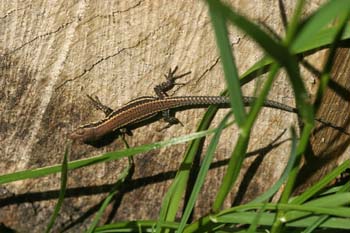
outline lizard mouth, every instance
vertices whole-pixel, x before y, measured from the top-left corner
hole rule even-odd
[[[69,134],[68,138],[74,141],[79,141],[83,142],[86,134],[86,130],[82,129],[83,128],[79,128],[73,131]]]

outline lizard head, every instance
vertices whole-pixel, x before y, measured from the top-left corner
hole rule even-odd
[[[94,140],[95,138],[95,132],[94,128],[88,128],[83,126],[81,127],[80,127],[70,133],[69,138],[73,140],[73,141],[77,141],[82,143],[86,143]]]

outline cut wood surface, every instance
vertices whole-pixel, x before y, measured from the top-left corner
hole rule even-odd
[[[159,0],[115,1],[57,1],[31,0],[27,1],[1,1],[0,6],[0,155],[0,174],[52,165],[61,163],[69,132],[78,126],[102,118],[104,114],[95,110],[85,95],[98,96],[101,102],[114,109],[137,97],[154,95],[153,87],[164,81],[164,74],[171,68],[179,65],[179,73],[192,72],[180,81],[186,85],[177,86],[169,93],[174,96],[189,95],[218,95],[225,89],[225,82],[205,1],[163,1]],[[264,109],[254,127],[248,151],[249,155],[245,161],[239,182],[234,188],[225,206],[248,201],[266,190],[278,179],[286,164],[290,152],[289,128],[298,123],[295,115],[278,110]],[[182,144],[134,156],[135,170],[132,177],[124,186],[104,217],[104,221],[140,219],[156,219],[164,196],[183,158],[186,146]],[[6,184],[0,187],[0,223],[19,231],[42,232],[46,226],[59,193],[60,174],[45,177]],[[67,196],[55,227],[56,232],[66,228],[71,232],[79,232],[89,224],[96,211],[128,161],[123,159],[69,172]],[[208,212],[226,168],[237,134],[235,127],[229,127],[222,136],[215,159],[195,209],[194,218]],[[131,146],[146,144],[194,132],[205,109],[195,109],[182,112],[176,115],[185,126],[177,125],[163,131],[159,131],[166,123],[160,121],[134,130],[132,137],[125,137]],[[285,35],[278,1],[244,0],[231,2],[232,6],[262,26],[266,26],[279,35]],[[231,26],[229,36],[239,70],[241,74],[262,56],[262,52],[248,37]],[[81,159],[124,148],[122,141],[118,139],[106,147],[97,148],[87,145],[73,144],[70,160]],[[270,93],[269,99],[294,106],[293,93],[286,76],[281,74]],[[303,69],[303,74],[309,89],[313,91],[317,86],[317,77]],[[309,62],[320,69],[324,53],[310,55]],[[305,14],[309,14],[320,5],[322,1],[308,1]],[[243,87],[244,95],[254,95],[255,81]],[[284,5],[288,18],[293,11],[294,1],[287,1]],[[220,110],[211,127],[215,127],[228,110]]]
[[[317,123],[312,135],[308,148],[308,152],[305,156],[305,162],[300,172],[297,188],[297,192],[303,190],[313,184],[341,163],[350,158],[349,150],[350,136],[349,131],[350,133],[350,84],[349,80],[350,76],[350,44],[348,43],[342,44],[343,48],[338,48],[338,49],[334,58],[334,64],[331,73],[332,78],[330,81],[329,87],[326,91],[323,98],[322,104],[316,116],[341,128],[343,130],[338,130],[320,123]]]

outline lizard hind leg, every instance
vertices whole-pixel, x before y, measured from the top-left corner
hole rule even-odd
[[[162,117],[167,123],[168,124],[159,130],[157,131],[162,131],[169,128],[174,125],[177,124],[181,124],[179,125],[184,126],[182,122],[177,118],[175,117],[175,113],[170,112],[170,110],[167,110],[162,112]]]

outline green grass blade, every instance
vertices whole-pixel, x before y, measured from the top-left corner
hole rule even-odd
[[[241,212],[237,213],[233,213],[228,215],[225,215],[215,218],[216,223],[231,224],[236,224],[234,223],[243,224],[251,224],[256,217],[257,213],[255,212]],[[326,220],[319,225],[323,228],[340,229],[350,229],[349,219],[343,218],[331,217]],[[316,215],[291,222],[286,224],[286,226],[291,227],[295,227],[304,228],[309,226],[319,219]],[[259,223],[261,225],[270,226],[273,222],[274,217],[275,213],[262,213]]]
[[[74,161],[68,163],[68,170],[71,170],[104,162],[121,159],[121,158],[133,156],[137,154],[164,147],[182,143],[206,136],[216,131],[216,129],[209,129],[211,130],[202,131],[163,141],[122,150],[113,152],[106,153],[102,155]],[[15,181],[32,178],[36,178],[56,173],[61,171],[62,167],[60,164],[46,167],[31,169],[26,170],[3,175],[0,176],[0,184],[3,184]]]
[[[293,57],[288,48],[284,46],[276,41],[266,33],[259,28],[259,27],[220,2],[217,0],[218,7],[220,11],[229,21],[249,35],[254,41],[260,45],[263,50],[280,64],[285,67],[292,85],[295,94],[296,104],[299,112],[304,122],[311,124],[313,123],[314,117],[313,109],[310,102],[306,89],[302,80],[300,76],[299,71],[298,65],[295,57]]]
[[[232,50],[228,36],[225,19],[221,13],[216,0],[207,0],[211,20],[214,30],[218,48],[220,52],[221,61],[222,63],[228,90],[229,94],[231,98],[232,110],[236,121],[239,127],[241,127],[245,120],[245,115],[246,115],[242,98],[242,93],[240,87],[238,72],[234,61],[234,57],[232,53]]]
[[[292,44],[291,50],[294,54],[298,54],[303,53],[314,50],[322,49],[323,47],[327,46],[332,43],[334,37],[337,32],[337,28],[333,25],[333,26],[328,27],[321,30],[318,33],[314,35],[312,40],[309,40],[302,44]],[[345,29],[342,38],[341,36],[341,40],[346,40],[350,38],[350,25],[348,24]]]
[[[339,22],[337,26],[336,27],[336,32],[337,32],[329,50],[327,59],[321,75],[320,82],[316,95],[316,98],[314,103],[316,110],[318,110],[321,104],[322,100],[330,79],[331,77],[331,72],[335,57],[337,48],[345,29],[346,24],[348,23],[349,17],[350,12],[346,12],[339,16]]]
[[[257,230],[260,220],[261,219],[263,214],[265,210],[265,209],[263,206],[262,208],[258,210],[256,215],[249,227],[247,231],[247,233],[253,233],[257,232]]]
[[[287,182],[285,189],[281,196],[280,203],[287,203],[290,196],[294,187],[295,180],[298,174],[299,168],[297,165],[292,171]],[[305,152],[309,137],[312,131],[313,126],[312,122],[304,121],[306,124],[303,130],[300,142],[298,149],[298,158]],[[329,79],[329,77],[327,74],[322,76],[321,84],[319,88],[316,103],[318,106],[322,98],[322,95],[327,84]],[[280,232],[283,224],[281,220],[285,218],[284,215],[285,214],[282,210],[277,215],[275,223],[273,224],[272,233],[276,232]],[[342,14],[341,17],[343,21],[339,28],[338,26],[338,31],[336,35],[335,41],[331,42],[336,44],[341,37],[349,12],[346,12],[346,14]],[[332,59],[332,54],[333,56],[332,50],[334,51],[334,45],[331,51],[330,55],[328,59]],[[326,73],[327,72],[328,68],[325,68]],[[325,64],[328,64],[329,60],[328,62]],[[299,164],[299,162],[296,163]]]
[[[330,208],[343,206],[349,204],[350,200],[350,193],[337,193],[335,194],[318,198],[309,202],[305,203],[303,206],[307,208],[308,206],[315,207],[332,207]],[[285,221],[288,222],[310,215],[310,213],[303,212],[297,211],[291,211],[285,214]]]
[[[349,16],[349,12],[346,12],[346,14],[340,15],[340,22],[337,28],[338,29],[335,37],[331,47],[327,61],[322,73],[321,82],[319,87],[317,91],[317,97],[315,103],[317,109],[320,106],[322,98],[328,83],[330,76],[329,72],[330,73],[333,62],[334,57],[336,48],[339,41],[343,32],[344,32],[345,25],[348,20]]]
[[[85,232],[90,233],[94,232],[105,210],[113,199],[114,197],[119,191],[120,186],[122,185],[132,169],[134,165],[132,159],[133,158],[129,158],[128,165],[119,176],[119,177],[116,183],[112,188],[112,189],[107,196],[103,202],[101,206],[97,212],[89,228],[89,229]]]
[[[230,117],[231,113],[228,113],[218,126],[218,129],[214,135],[209,145],[205,156],[200,167],[200,169],[195,183],[188,202],[185,209],[184,213],[181,219],[179,227],[178,232],[183,232],[189,217],[192,211],[199,193],[203,185],[211,163],[215,153],[216,148],[223,130],[229,117]]]
[[[183,196],[184,190],[186,186],[180,185],[179,186],[179,182],[186,183],[188,179],[187,173],[183,173],[179,174],[179,172],[176,180],[176,177],[167,192],[163,200],[158,220],[156,227],[156,233],[161,232],[166,232],[162,227],[162,222],[165,222],[165,219],[170,219],[170,221],[174,221],[175,216],[177,211],[180,204],[181,197]],[[182,195],[177,195],[180,194]]]
[[[293,41],[299,25],[300,19],[302,12],[303,7],[305,4],[305,0],[299,0],[298,2],[297,0],[296,6],[294,11],[293,16],[291,20],[288,25],[287,32],[286,36],[283,42],[286,45],[290,45],[292,41]]]
[[[337,177],[347,169],[350,168],[350,160],[346,160],[346,161],[329,173],[314,185],[305,191],[299,196],[295,198],[290,202],[293,204],[301,204],[303,203],[319,192],[325,187],[333,180]]]
[[[329,217],[327,216],[324,216],[320,217],[315,221],[309,225],[308,225],[306,229],[301,232],[302,233],[310,233],[314,232],[317,227],[320,227],[321,224],[326,221]]]
[[[255,121],[262,106],[274,79],[278,71],[279,67],[276,63],[272,68],[258,98],[257,98],[250,111],[247,119],[239,135],[238,142],[233,152],[228,164],[228,168],[224,177],[216,198],[213,205],[213,211],[217,213],[223,204],[226,197],[230,191],[235,182],[238,177],[245,156],[248,143],[249,143],[250,131]]]
[[[312,132],[313,125],[309,124],[306,124],[303,129],[296,153],[296,160],[295,164],[290,173],[284,189],[280,199],[279,202],[283,204],[288,202],[293,190],[296,178],[298,174],[301,157],[303,154],[307,146],[311,132]],[[285,210],[279,210],[276,217],[275,221],[272,227],[271,232],[280,232],[282,227],[285,212],[283,211]]]
[[[306,44],[313,44],[315,39],[314,35],[317,35],[321,30],[335,19],[340,15],[347,14],[350,10],[350,5],[348,1],[340,0],[332,0],[325,4],[319,8],[315,14],[309,19],[305,25],[298,34],[291,48],[293,51],[297,51]]]
[[[144,232],[154,232],[154,227],[157,223],[156,221],[152,220],[138,220],[136,221],[123,221],[111,224],[107,224],[96,228],[95,233],[109,233],[113,232],[124,233],[131,232],[129,233]],[[163,222],[162,225],[165,228],[170,230],[170,232],[175,232],[175,228],[176,230],[178,226],[178,223],[172,222]]]
[[[258,97],[253,104],[251,108],[244,126],[242,130],[243,135],[244,134],[250,132],[250,131],[254,124],[262,107],[263,107],[265,101],[270,90],[274,80],[280,68],[278,64],[274,64],[271,68],[271,69],[261,90]]]
[[[255,204],[247,204],[235,207],[225,210],[220,213],[216,215],[211,216],[211,218],[215,220],[218,217],[237,212],[253,210],[261,209],[262,208],[266,208],[266,210],[274,211],[278,210],[289,211],[300,211],[312,213],[317,214],[315,215],[326,214],[331,215],[339,217],[344,217],[349,218],[350,216],[350,208],[348,207],[336,207],[330,208],[321,206],[307,205],[284,204],[276,203],[257,203]],[[284,220],[285,222],[285,217]]]
[[[262,195],[258,197],[249,203],[249,204],[262,202],[266,201],[272,197],[279,189],[282,185],[287,179],[289,174],[293,167],[296,159],[296,155],[297,137],[294,129],[292,129],[291,132],[292,135],[290,159],[289,158],[288,163],[282,175],[278,181],[267,191]]]
[[[217,7],[219,11],[227,20],[247,34],[251,38],[259,45],[263,48],[265,52],[271,56],[274,59],[281,63],[281,65],[284,65],[290,61],[291,56],[287,48],[275,40],[267,33],[260,29],[260,27],[247,19],[219,1],[217,1]]]
[[[338,29],[334,25],[321,30],[317,33],[312,40],[307,43],[303,44],[299,44],[298,46],[293,46],[291,49],[292,54],[300,54],[315,50],[329,45],[333,42]],[[254,79],[258,74],[262,74],[266,72],[268,67],[269,66],[274,63],[273,59],[266,56],[262,58],[243,73],[240,80],[241,85],[245,85]],[[345,26],[344,32],[341,38],[343,40],[350,39],[350,23]]]
[[[71,143],[69,143],[66,147],[65,151],[61,168],[61,182],[59,196],[58,200],[56,204],[52,215],[50,219],[45,232],[47,233],[51,231],[51,230],[54,225],[56,219],[63,203],[66,190],[67,183],[68,177],[68,159],[69,155],[71,152]]]
[[[164,198],[161,208],[159,219],[160,222],[167,222],[174,221],[177,212],[181,203],[181,199],[184,195],[193,162],[195,158],[203,144],[203,138],[191,141],[189,145],[186,150],[183,162],[182,162],[173,182],[170,187]],[[203,131],[207,129],[213,119],[218,108],[217,106],[210,106],[208,110],[205,114],[197,130],[198,131]],[[160,225],[157,224],[156,232],[161,232]]]
[[[220,187],[217,195],[213,204],[213,205],[212,209],[214,213],[219,211],[225,199],[232,187],[237,178],[244,159],[244,156],[248,146],[249,138],[250,134],[240,134],[240,135],[236,144],[230,160],[229,161],[228,168]]]

